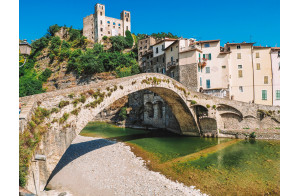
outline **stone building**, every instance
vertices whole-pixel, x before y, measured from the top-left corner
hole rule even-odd
[[[94,8],[94,14],[92,14],[88,16],[83,19],[83,35],[88,38],[86,39],[92,40],[96,43],[101,41],[103,36],[125,36],[126,29],[127,30],[131,31],[131,13],[128,11],[122,11],[121,14],[120,19],[112,18],[105,15],[105,5],[97,3]]]
[[[278,47],[273,47],[271,48],[271,52],[272,70],[272,76],[273,82],[272,80],[273,88],[273,105],[278,106],[280,106],[280,48]]]
[[[198,66],[198,76],[197,78],[199,83],[198,88],[203,93],[223,98],[229,98],[229,81],[228,52],[221,50],[220,44],[220,40],[203,40],[205,41],[200,41],[193,43],[198,46],[202,53],[200,57],[199,55],[199,60],[200,66]]]
[[[145,62],[146,61],[145,57],[143,60],[143,56],[144,55],[151,53],[153,54],[152,48],[155,43],[156,43],[156,39],[150,36],[147,36],[146,38],[139,40],[138,45],[139,49],[138,47],[138,62],[141,67],[143,61]],[[149,58],[151,56],[146,56],[146,58],[148,57],[148,60]],[[153,57],[152,55],[151,58]]]

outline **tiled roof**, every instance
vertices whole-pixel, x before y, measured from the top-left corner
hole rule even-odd
[[[175,44],[179,42],[179,40],[177,40],[175,41],[166,48],[163,50],[166,50]]]
[[[157,45],[165,41],[176,41],[177,39],[170,38],[166,38],[164,39],[163,39],[152,45],[153,46]]]
[[[226,43],[226,45],[242,45],[251,44],[252,45],[256,43],[254,42],[248,42],[250,43],[246,42],[241,42],[243,43]]]
[[[202,51],[200,49],[196,48],[192,48],[187,50],[181,51],[178,53],[183,53],[197,50],[198,51],[202,53]]]

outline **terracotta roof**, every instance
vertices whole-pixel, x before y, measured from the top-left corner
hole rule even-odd
[[[256,43],[254,42],[248,42],[250,43],[246,42],[241,42],[243,43],[226,43],[226,45],[242,45],[251,44],[252,45]]]
[[[280,47],[271,47],[271,50],[280,50]]]
[[[175,44],[179,42],[179,40],[177,40],[175,41],[166,48],[163,50],[166,50]]]
[[[217,39],[219,40],[206,40],[194,42],[197,43],[208,43],[215,42],[219,42],[221,40]]]
[[[261,49],[270,48],[272,47],[259,46],[253,46],[253,48],[257,49]]]
[[[163,39],[152,45],[153,46],[157,45],[165,41],[176,41],[177,39],[170,38],[166,38],[164,39]]]
[[[199,49],[197,48],[193,48],[191,49],[185,50],[178,53],[183,53],[197,50],[198,51],[202,53],[203,52]]]

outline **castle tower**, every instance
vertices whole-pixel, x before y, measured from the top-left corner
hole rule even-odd
[[[121,12],[121,19],[123,22],[123,36],[127,36],[125,34],[126,30],[132,31],[131,30],[131,13],[129,11],[125,11],[125,10]]]
[[[95,30],[95,42],[100,42],[105,34],[105,26],[106,22],[105,11],[105,5],[97,3],[95,6],[94,18]]]

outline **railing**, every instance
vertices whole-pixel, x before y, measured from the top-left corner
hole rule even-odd
[[[170,62],[168,62],[167,65],[167,69],[170,69],[178,65],[178,62],[172,61]]]

